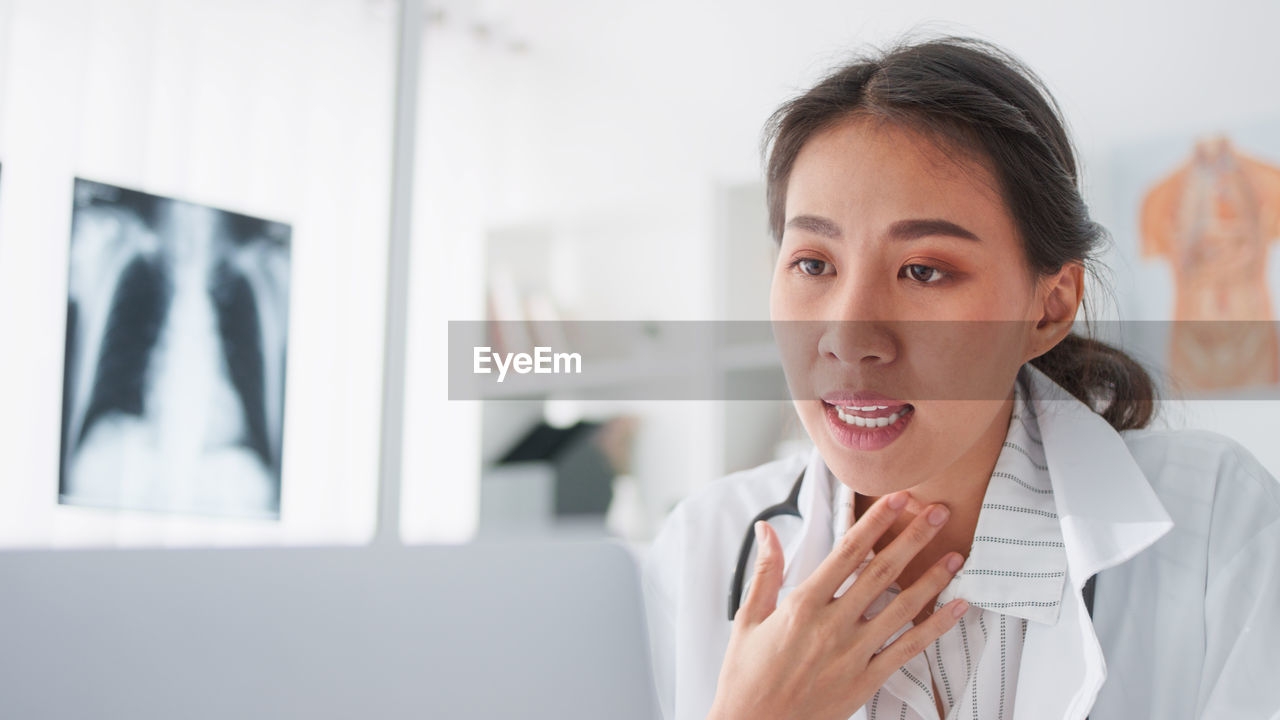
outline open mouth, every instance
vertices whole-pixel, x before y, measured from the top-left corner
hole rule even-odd
[[[824,406],[834,410],[835,415],[841,422],[854,427],[873,429],[887,427],[896,424],[899,420],[913,411],[915,407],[910,404],[904,404],[895,406],[879,405],[857,406],[836,405],[823,401]]]
[[[849,405],[836,405],[823,400],[824,412],[831,437],[842,446],[857,451],[876,451],[888,447],[905,432],[913,417],[915,408],[910,404],[853,406]]]

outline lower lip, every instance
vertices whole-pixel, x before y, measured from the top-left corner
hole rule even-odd
[[[846,423],[839,418],[836,407],[824,403],[825,414],[831,433],[839,443],[851,449],[863,451],[873,451],[882,449],[890,444],[902,434],[914,415],[915,411],[914,405],[894,423],[883,427],[869,428]]]

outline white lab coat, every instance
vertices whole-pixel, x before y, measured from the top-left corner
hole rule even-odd
[[[1068,561],[1068,578],[1057,623],[1029,622],[1012,715],[1018,720],[1133,720],[1140,718],[1280,718],[1280,485],[1242,445],[1215,433],[1195,430],[1135,430],[1119,433],[1036,368],[1027,366]],[[727,607],[730,582],[744,535],[757,512],[784,499],[802,468],[806,474],[798,501],[804,519],[781,518],[772,521],[782,540],[786,560],[782,596],[809,576],[832,549],[831,501],[826,468],[815,449],[809,456],[777,461],[705,484],[674,509],[646,555],[643,574],[657,690],[666,718],[706,718],[731,630]],[[1092,624],[1080,592],[1085,579],[1098,572]]]

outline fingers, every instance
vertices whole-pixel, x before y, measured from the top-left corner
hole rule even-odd
[[[956,599],[934,612],[925,622],[913,627],[874,657],[867,667],[876,682],[881,682],[927,648],[932,643],[951,628],[967,610],[969,606],[965,600]]]
[[[863,631],[872,643],[873,651],[880,648],[888,638],[913,619],[943,590],[963,564],[963,557],[957,553],[950,553],[938,561],[909,587],[897,595],[889,605],[864,626]]]
[[[880,497],[837,542],[832,551],[813,574],[796,590],[796,594],[824,604],[829,603],[837,590],[858,567],[879,538],[887,531],[906,505],[908,498],[906,492],[899,492]]]
[[[758,521],[755,525],[757,553],[754,575],[745,600],[734,619],[735,623],[742,622],[753,624],[761,622],[774,612],[776,608],[778,594],[783,580],[784,558],[779,539],[767,521]]]
[[[860,616],[897,578],[908,563],[937,533],[949,517],[949,510],[944,506],[936,504],[927,507],[915,517],[912,521],[889,545],[879,552],[860,574],[858,578],[840,599],[841,603]]]

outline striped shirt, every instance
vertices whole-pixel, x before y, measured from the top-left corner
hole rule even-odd
[[[974,540],[965,565],[938,597],[935,610],[958,596],[970,602],[969,610],[948,632],[890,677],[865,706],[867,720],[937,720],[936,687],[948,720],[1000,720],[1011,717],[1027,622],[1056,623],[1068,565],[1034,410],[1019,373],[1011,421],[980,509]],[[848,527],[852,511],[852,492],[835,480],[835,537],[840,537]],[[864,613],[868,619],[881,612],[901,589],[895,582]],[[836,595],[842,594],[871,559],[872,552]],[[913,626],[910,621],[889,639],[889,644]]]

